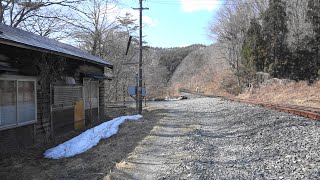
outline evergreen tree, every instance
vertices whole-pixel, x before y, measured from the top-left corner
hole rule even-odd
[[[244,60],[247,61],[252,61],[253,66],[256,71],[263,71],[264,69],[264,60],[265,62],[264,53],[264,43],[263,38],[261,32],[261,26],[258,22],[256,18],[253,18],[250,23],[250,26],[247,31],[245,40],[243,48],[243,53],[245,53]],[[250,48],[250,52],[249,50],[248,48]]]
[[[291,74],[292,62],[289,61],[290,57],[290,54],[286,40],[288,31],[287,24],[286,7],[285,3],[281,0],[269,0],[269,6],[262,16],[263,22],[262,32],[264,39],[266,42],[263,49],[266,51],[264,65],[264,71],[269,73],[273,76],[282,78],[287,77]]]
[[[261,27],[256,18],[253,18],[250,23],[250,27],[248,29],[246,33],[245,40],[242,47],[242,60],[241,64],[242,64],[241,74],[244,82],[248,85],[251,83],[255,76],[257,71],[263,71],[264,67],[263,46],[263,39],[261,35]]]
[[[314,37],[316,42],[315,42],[319,47],[320,41],[320,0],[309,0],[308,5],[308,7],[307,20],[312,23],[312,26],[315,37]]]
[[[254,51],[252,47],[251,46],[251,42],[249,38],[246,38],[246,39],[242,47],[242,59],[241,65],[242,65],[240,73],[241,78],[248,87],[251,82],[254,77],[256,72],[254,55]]]
[[[309,39],[309,41],[308,45],[310,48],[311,53],[313,57],[312,59],[314,76],[320,76],[320,64],[319,60],[320,48],[320,0],[309,0],[308,4],[307,21],[310,22],[311,22],[314,35],[314,36]]]

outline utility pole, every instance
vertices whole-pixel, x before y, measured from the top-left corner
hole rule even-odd
[[[139,37],[139,56],[138,73],[138,81],[137,94],[136,98],[137,104],[137,113],[140,114],[142,113],[142,78],[143,80],[142,73],[142,52],[143,48],[142,39],[142,12],[143,10],[147,10],[149,8],[143,8],[142,4],[142,0],[139,0],[140,7],[138,8],[132,8],[140,11],[139,24],[140,28]]]

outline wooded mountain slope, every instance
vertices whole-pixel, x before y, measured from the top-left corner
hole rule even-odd
[[[224,50],[217,44],[215,44],[210,46],[196,50],[192,52],[182,61],[173,74],[169,82],[169,86],[172,88],[175,88],[206,92],[211,92],[220,93],[222,90],[220,82],[224,80],[231,75],[231,72],[227,63],[227,62],[223,56]]]
[[[223,57],[223,50],[218,43],[210,46],[196,45],[180,48],[160,49],[162,48],[151,48],[147,50],[145,54],[146,58],[144,72],[149,97],[156,97],[173,96],[183,89],[190,90],[208,91],[213,92],[223,91],[219,82],[224,81],[231,75],[231,72],[226,61]]]
[[[269,73],[272,77],[289,79],[298,81],[305,80],[311,83],[320,78],[320,0],[238,0],[231,3],[227,3],[219,9],[218,13],[212,21],[209,34],[219,42],[224,45],[227,51],[226,57],[236,76],[238,81],[238,86],[241,91],[250,86],[257,84],[256,79],[257,72]]]

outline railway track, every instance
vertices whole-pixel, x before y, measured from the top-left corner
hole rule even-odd
[[[190,94],[202,95],[206,97],[215,97],[224,99],[237,102],[255,105],[260,106],[278,111],[293,114],[304,117],[309,118],[316,120],[320,120],[320,108],[311,107],[294,105],[286,104],[276,104],[268,102],[257,101],[244,99],[237,98],[233,98],[221,96],[210,95],[198,93],[192,93]]]
[[[286,104],[276,104],[258,101],[248,100],[236,98],[225,98],[227,99],[238,102],[256,105],[271,109],[279,111],[297,115],[313,119],[318,120],[320,120],[320,108],[311,107],[301,106]]]

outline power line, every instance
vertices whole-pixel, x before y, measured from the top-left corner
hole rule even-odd
[[[204,1],[196,1],[190,2],[191,4],[200,5],[209,5],[207,6],[214,5],[233,5],[250,4],[255,4],[255,2],[244,2],[228,1],[219,0],[217,1],[212,2]],[[147,1],[151,4],[166,5],[181,6],[185,4],[177,2],[171,1]]]

